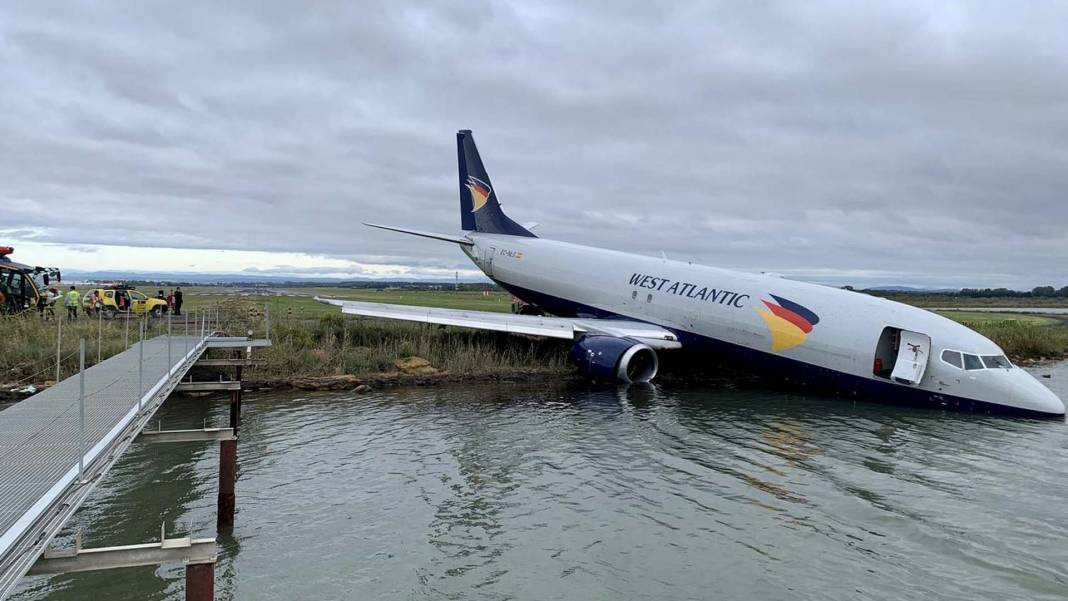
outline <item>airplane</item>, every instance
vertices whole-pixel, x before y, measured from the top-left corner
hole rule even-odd
[[[647,383],[657,375],[660,353],[680,349],[734,362],[754,372],[781,375],[842,396],[938,408],[1063,417],[1066,405],[1037,379],[1011,363],[995,343],[963,325],[929,311],[858,292],[760,274],[753,274],[540,238],[504,213],[469,129],[457,132],[461,234],[437,233],[372,223],[368,226],[456,244],[487,277],[519,299],[537,306],[549,315],[523,315],[348,301],[315,297],[319,301],[339,306],[344,314],[403,320],[574,340],[570,356],[578,368],[593,378]]]

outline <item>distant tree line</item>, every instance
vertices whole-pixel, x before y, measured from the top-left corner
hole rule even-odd
[[[956,293],[950,293],[949,296],[972,297],[970,298],[982,297],[987,298],[992,297],[1037,298],[1068,297],[1068,286],[1057,289],[1052,286],[1038,286],[1029,291],[1022,291],[1003,288],[965,288]]]
[[[1058,289],[1052,286],[1038,286],[1029,291],[1004,288],[964,288],[958,291],[894,290],[895,291],[864,290],[864,292],[879,296],[902,295],[917,295],[955,297],[980,298],[1068,298],[1068,285]]]

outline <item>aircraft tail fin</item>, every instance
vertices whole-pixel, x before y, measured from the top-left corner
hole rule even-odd
[[[457,134],[461,220],[462,229],[486,233],[502,234],[529,237],[536,237],[531,232],[505,215],[483,165],[474,140],[470,130],[460,130]]]

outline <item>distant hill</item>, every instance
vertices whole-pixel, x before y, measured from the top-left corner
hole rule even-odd
[[[381,285],[403,283],[414,283],[450,285],[456,282],[454,277],[408,279],[395,278],[347,278],[305,277],[289,275],[270,275],[243,273],[213,273],[157,272],[97,271],[63,270],[64,280],[101,282],[122,281],[154,282],[176,284],[213,284],[308,285]],[[460,278],[460,283],[487,283],[484,279],[468,278]]]

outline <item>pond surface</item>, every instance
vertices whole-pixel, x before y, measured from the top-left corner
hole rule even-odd
[[[1063,420],[1044,421],[933,411],[792,395],[760,387],[578,388],[519,384],[390,390],[368,394],[247,394],[239,452],[238,511],[236,529],[222,536],[216,590],[217,599],[849,599],[1063,599],[1068,596],[1068,428]],[[134,445],[80,512],[63,540],[78,526],[84,529],[86,546],[156,541],[161,521],[172,532],[214,536],[218,445]],[[180,565],[27,579],[16,599],[182,599],[185,583]],[[226,401],[175,397],[161,413],[165,429],[226,422]],[[1068,398],[1068,364],[1033,369],[1063,398]]]

